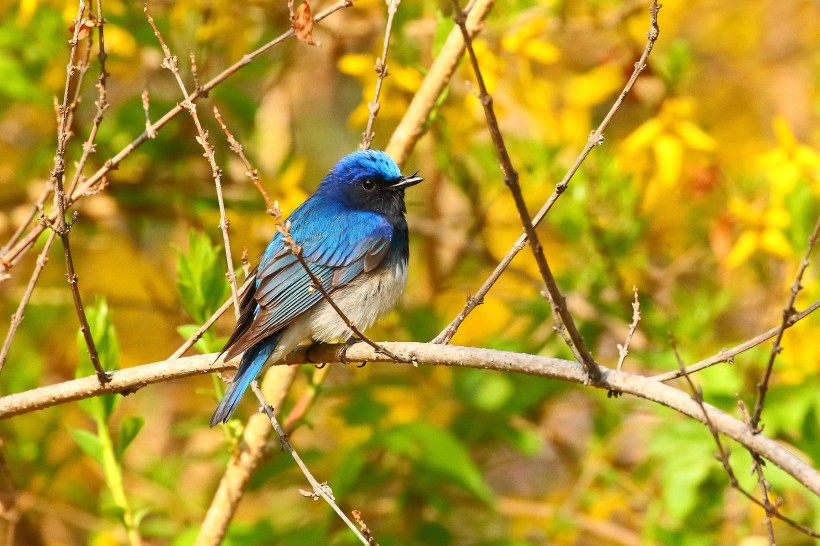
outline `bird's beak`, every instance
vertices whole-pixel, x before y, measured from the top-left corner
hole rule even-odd
[[[389,189],[403,189],[417,184],[425,180],[420,176],[418,176],[418,171],[408,176],[403,176],[394,184]]]

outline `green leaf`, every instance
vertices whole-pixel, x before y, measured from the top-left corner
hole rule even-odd
[[[122,455],[135,438],[144,425],[144,418],[137,416],[124,418],[120,424],[116,448],[116,458],[121,461]]]
[[[102,458],[103,456],[101,443],[97,435],[82,429],[68,429],[71,435],[75,441],[84,452],[102,465]]]
[[[205,234],[198,234],[192,230],[189,235],[189,245],[187,254],[179,253],[177,257],[177,271],[179,276],[177,285],[183,305],[190,315],[197,323],[204,323],[209,317],[223,302],[229,294],[229,285],[225,276],[224,268],[220,262],[223,254],[221,247],[212,244]]]
[[[451,480],[483,501],[489,504],[493,502],[493,492],[484,480],[482,474],[472,460],[465,446],[447,430],[434,427],[425,423],[413,423],[399,426],[379,436],[379,440],[388,450],[408,456],[427,470],[437,473]]]
[[[86,308],[86,314],[90,329],[101,364],[104,370],[108,371],[117,369],[120,356],[120,348],[117,334],[108,305],[104,298],[100,298],[92,305]],[[95,420],[107,420],[116,408],[122,398],[118,395],[112,394],[87,399],[78,402],[79,407]],[[74,377],[85,377],[96,373],[91,361],[83,333],[78,330],[76,343],[81,355]]]

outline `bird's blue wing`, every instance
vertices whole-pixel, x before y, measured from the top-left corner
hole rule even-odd
[[[380,264],[390,247],[393,229],[390,223],[375,213],[346,211],[338,214],[323,214],[308,209],[304,215],[298,208],[291,217],[291,235],[303,250],[302,254],[312,273],[322,281],[322,285],[328,293],[350,282],[362,272],[372,270]],[[226,349],[226,358],[230,358],[246,350],[259,341],[281,329],[323,299],[322,293],[312,288],[310,277],[282,239],[280,233],[271,242],[262,257],[256,273],[255,306],[253,319],[245,330]]]

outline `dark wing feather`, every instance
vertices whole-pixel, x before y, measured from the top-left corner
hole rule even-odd
[[[393,227],[379,215],[363,212],[349,212],[333,215],[324,214],[323,218],[329,217],[330,221],[312,222],[309,208],[300,216],[298,208],[291,217],[293,239],[303,248],[303,256],[312,273],[321,280],[326,291],[330,292],[350,282],[363,271],[371,271],[380,265],[389,250]],[[318,290],[312,289],[309,275],[277,234],[268,246],[257,269],[252,301],[243,302],[242,313],[235,332],[224,350],[227,358],[232,358],[287,325],[322,300],[323,296]]]

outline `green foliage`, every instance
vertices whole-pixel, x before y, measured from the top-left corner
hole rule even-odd
[[[192,318],[201,323],[206,321],[211,314],[222,304],[230,291],[224,272],[218,265],[225,254],[219,246],[212,244],[207,236],[192,230],[189,234],[188,252],[184,254],[180,252],[177,258],[177,267],[178,275],[177,286],[180,293],[182,303]]]
[[[103,503],[103,511],[110,517],[121,521],[125,526],[129,536],[138,536],[139,523],[146,513],[142,511],[137,518],[133,515],[124,487],[122,461],[123,454],[136,437],[144,424],[144,418],[137,416],[125,417],[120,423],[115,444],[112,437],[110,427],[110,419],[121,399],[121,395],[115,394],[86,399],[79,403],[81,408],[96,424],[96,433],[81,429],[69,429],[70,434],[81,449],[101,466],[110,497],[109,501]],[[105,370],[110,371],[116,369],[119,361],[119,341],[106,300],[102,299],[93,306],[87,309],[87,316],[100,358]],[[84,376],[94,371],[89,358],[85,353],[77,370],[77,376]],[[77,342],[81,350],[86,347],[83,336],[79,333]]]
[[[109,371],[116,370],[119,364],[120,348],[117,333],[112,320],[109,307],[105,299],[100,299],[92,306],[86,309],[87,318],[100,362],[104,370]],[[122,396],[114,394],[85,399],[78,402],[82,410],[94,420],[105,421],[110,417],[120,402]],[[96,373],[90,359],[87,346],[82,332],[78,331],[76,338],[77,347],[81,355],[80,360],[75,373],[75,377],[85,377]]]
[[[479,499],[487,503],[493,502],[493,494],[483,478],[480,471],[472,461],[464,445],[447,430],[433,427],[425,423],[414,423],[396,427],[379,433],[373,440],[374,445],[383,446],[387,451],[407,457],[418,467],[415,473],[426,474],[433,473],[462,487]]]
[[[182,337],[187,339],[197,332],[203,323],[219,308],[231,292],[222,267],[224,252],[219,246],[213,245],[205,234],[199,234],[192,230],[189,234],[188,253],[179,252],[177,256],[177,286],[182,303],[187,312],[197,323],[180,326],[176,329]],[[202,352],[212,352],[218,349],[221,344],[211,329],[197,341],[196,346]]]

